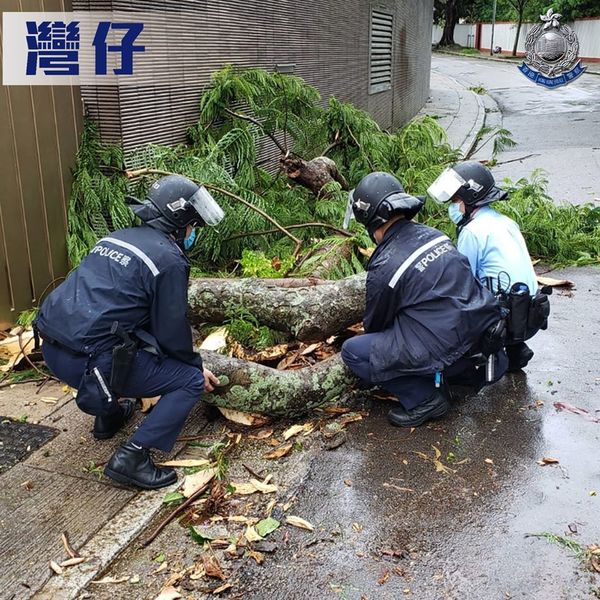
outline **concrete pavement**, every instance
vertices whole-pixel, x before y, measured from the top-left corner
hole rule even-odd
[[[529,155],[533,156],[496,167],[494,171],[498,178],[510,177],[515,180],[528,175],[539,167],[547,172],[549,183],[549,194],[556,202],[565,201],[576,204],[593,201],[600,196],[600,77],[584,74],[574,82],[555,90],[548,90],[529,81],[518,70],[516,65],[505,61],[492,61],[435,54],[432,60],[432,70],[454,78],[466,86],[482,86],[501,109],[503,126],[511,131],[517,146],[498,155],[499,162],[512,161]]]

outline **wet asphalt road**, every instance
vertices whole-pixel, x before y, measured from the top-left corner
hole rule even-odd
[[[512,375],[476,396],[462,396],[449,416],[433,425],[410,432],[387,426],[385,401],[374,404],[369,418],[351,427],[348,442],[337,450],[316,455],[292,511],[315,525],[320,533],[310,538],[295,530],[267,567],[250,567],[236,588],[246,590],[244,598],[319,598],[376,599],[412,597],[424,600],[450,599],[465,600],[521,598],[531,600],[587,599],[600,597],[600,576],[590,572],[568,551],[533,534],[549,533],[571,539],[583,545],[600,543],[600,424],[554,408],[554,402],[567,402],[600,417],[598,271],[590,268],[560,271],[578,284],[573,295],[553,295],[551,331],[540,333],[530,344],[537,354],[525,372]],[[414,453],[419,451],[433,458],[438,447],[442,463],[453,472],[437,472],[434,463]],[[560,460],[556,465],[541,466],[536,462],[547,456]]]
[[[522,75],[515,64],[439,55],[433,55],[432,68],[473,86],[483,86],[498,104],[503,116],[503,126],[511,131],[517,146],[511,150],[502,152],[498,157],[501,162],[532,154],[536,155],[522,161],[498,166],[494,171],[498,178],[510,177],[514,180],[529,175],[535,168],[543,168],[548,174],[550,196],[558,201],[564,200],[576,204],[592,201],[596,198],[600,201],[600,75],[585,74],[567,86],[552,90],[535,84]]]

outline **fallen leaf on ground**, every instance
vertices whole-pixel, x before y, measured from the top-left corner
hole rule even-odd
[[[129,576],[126,576],[117,578],[109,576],[108,576],[98,580],[90,582],[93,584],[119,584],[124,582],[129,581]]]
[[[263,563],[265,559],[264,555],[260,552],[252,550],[248,550],[246,555],[250,558],[254,559],[257,563],[257,564],[261,564]]]
[[[86,561],[86,558],[82,557],[75,557],[68,559],[60,563],[60,567],[65,568],[77,565],[82,563]]]
[[[573,281],[566,279],[557,279],[549,277],[539,276],[538,274],[537,278],[537,282],[542,286],[559,287],[564,287],[571,288],[575,285]]]
[[[245,531],[244,536],[248,542],[252,542],[259,541],[263,539],[257,532],[254,526],[248,526]]]
[[[151,408],[157,404],[160,399],[160,396],[154,396],[156,397],[146,398],[142,398],[141,401],[141,412],[143,413],[147,413]]]
[[[567,403],[555,402],[554,407],[559,411],[565,411],[580,415],[591,422],[600,423],[600,418],[595,417],[586,410],[572,405]]]
[[[161,590],[160,594],[154,600],[176,600],[184,597],[172,586],[167,586]]]
[[[153,574],[159,574],[167,570],[168,566],[168,562],[166,561],[164,561],[157,569],[153,571]]]
[[[247,436],[251,439],[253,439],[260,440],[268,438],[273,434],[274,430],[271,428],[269,429],[264,429],[260,430],[255,434]]]
[[[286,517],[286,523],[293,526],[311,531],[314,531],[314,526],[309,522],[302,518],[295,516],[291,515]]]
[[[559,459],[554,458],[550,457],[545,457],[538,461],[537,461],[539,465],[543,466],[551,464],[557,464],[559,463]]]
[[[280,522],[273,518],[269,517],[258,522],[255,527],[257,533],[262,539],[274,531],[280,526]]]
[[[432,447],[434,450],[435,456],[431,457],[424,453],[415,451],[414,453],[425,460],[433,463],[435,467],[436,472],[439,472],[447,474],[452,474],[456,472],[443,464],[440,460],[441,452],[437,447],[433,446]]]
[[[277,485],[268,483],[267,479],[264,481],[260,481],[251,477],[250,482],[258,491],[264,494],[276,492],[279,489]]]
[[[230,409],[222,407],[218,407],[220,412],[225,416],[225,418],[236,423],[248,426],[260,426],[264,425],[270,421],[270,419],[264,415],[252,413],[248,413]]]
[[[362,420],[363,416],[359,413],[348,413],[337,420],[340,424],[340,425],[344,426],[348,424],[353,422]]]
[[[58,398],[52,397],[41,397],[41,401],[45,403],[52,404],[56,404],[58,400]]]
[[[484,459],[484,462],[491,465],[494,465],[494,463],[492,459],[488,458]]]
[[[173,467],[186,468],[190,468],[204,466],[210,464],[210,461],[206,459],[182,459],[178,460],[172,460],[160,463],[156,463],[160,466]]]
[[[232,583],[227,583],[213,590],[212,593],[213,595],[217,595],[233,587]]]
[[[354,531],[359,532],[359,533],[363,531],[363,525],[360,524],[360,523],[354,522],[356,523],[352,523],[352,527]]]
[[[137,573],[136,575],[131,576],[129,580],[129,583],[134,584],[136,584],[140,582],[140,577]]]
[[[322,344],[322,342],[319,342],[311,344],[301,351],[301,356],[305,356],[310,354],[319,348]]]
[[[304,431],[304,426],[302,425],[293,425],[284,432],[283,435],[284,440],[288,440],[292,437]]]
[[[288,442],[283,444],[271,451],[263,455],[263,458],[270,460],[280,458],[287,455],[291,451],[293,447],[293,442]]]
[[[51,569],[54,573],[58,575],[62,575],[63,573],[63,569],[54,561],[50,561],[49,565]]]
[[[240,495],[250,495],[258,492],[257,488],[253,484],[249,482],[231,482],[230,484],[234,489],[234,493]]]
[[[217,472],[217,468],[208,468],[191,475],[187,475],[184,481],[182,492],[185,497],[188,498],[201,488],[204,487],[213,479]]]
[[[590,563],[592,567],[596,572],[600,573],[600,559],[599,559],[595,556],[591,558]]]
[[[205,553],[201,556],[203,565],[206,575],[209,577],[217,578],[223,581],[226,577],[222,569],[216,556]]]
[[[384,585],[388,580],[391,574],[390,570],[385,570],[381,575],[377,582],[380,585]]]
[[[326,407],[321,409],[317,409],[328,414],[336,414],[336,415],[349,413],[352,410],[349,408],[343,407],[329,406],[331,407]]]

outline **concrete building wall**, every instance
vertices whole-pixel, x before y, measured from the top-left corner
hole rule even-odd
[[[145,12],[157,11],[157,20],[166,11],[176,11],[185,16],[180,34],[167,51],[173,55],[172,74],[185,73],[186,85],[169,85],[166,74],[157,74],[157,84],[143,87],[82,87],[82,95],[90,115],[98,121],[104,140],[122,142],[127,151],[147,143],[174,144],[185,141],[186,128],[197,120],[199,97],[212,72],[229,63],[245,67],[262,67],[269,70],[284,69],[302,77],[320,90],[324,101],[332,95],[368,110],[383,128],[396,128],[407,122],[423,106],[429,94],[430,47],[433,7],[433,0],[305,0],[301,3],[296,0],[190,0],[181,3],[170,0],[74,0],[75,10],[139,10]],[[393,16],[392,89],[369,93],[369,67],[371,10],[379,11]]]

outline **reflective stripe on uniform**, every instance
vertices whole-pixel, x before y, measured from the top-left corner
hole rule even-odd
[[[141,250],[135,246],[127,242],[111,237],[106,237],[101,239],[99,243],[104,241],[105,242],[109,242],[111,243],[129,250],[141,259],[147,266],[153,275],[153,276],[157,276],[159,273],[159,271],[155,264],[150,257],[149,257]]]
[[[106,395],[108,402],[112,402],[112,396],[110,392],[102,375],[97,367],[93,367],[93,371],[97,379],[100,386]]]
[[[420,247],[412,253],[409,256],[399,267],[394,274],[389,283],[389,287],[394,288],[403,274],[419,256],[437,244],[445,241],[449,241],[448,237],[444,235],[437,237]]]

